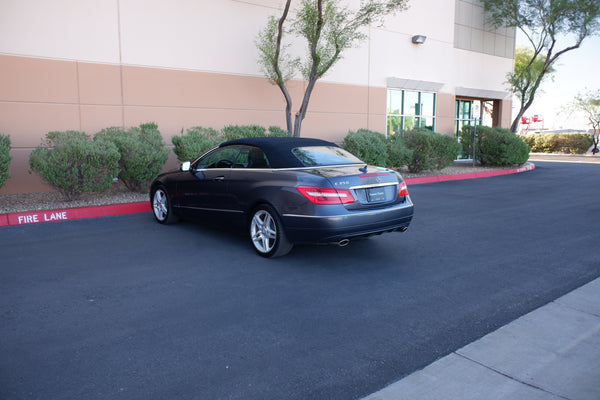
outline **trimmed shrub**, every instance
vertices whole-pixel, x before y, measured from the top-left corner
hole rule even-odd
[[[586,153],[588,149],[592,146],[593,142],[593,137],[591,134],[583,133],[574,133],[572,134],[566,134],[560,135],[563,137],[564,143],[563,148],[562,146],[561,151],[571,154],[582,154]]]
[[[366,163],[384,167],[387,165],[388,151],[387,141],[384,135],[376,132],[365,129],[359,129],[357,132],[350,131],[343,140],[342,147],[356,156]]]
[[[258,125],[231,125],[225,126],[222,130],[222,134],[226,140],[233,140],[242,138],[255,137],[263,137],[267,136],[266,128]]]
[[[473,156],[473,149],[474,131],[473,126],[466,126],[465,124],[459,133],[459,142],[462,148],[462,155],[469,158]],[[478,132],[480,127],[478,125]],[[477,147],[478,150],[478,146]]]
[[[195,159],[220,143],[221,140],[219,132],[211,128],[198,127],[187,128],[186,134],[182,134],[181,136],[175,136],[171,139],[174,146],[173,152],[177,155],[178,160],[182,162],[187,161],[191,161]]]
[[[457,141],[455,136],[444,135],[436,133],[432,133],[430,137],[431,143],[431,157],[432,168],[436,170],[440,170],[451,165],[460,153],[461,149],[461,145]]]
[[[482,164],[487,165],[499,166],[508,165],[522,165],[528,160],[530,148],[525,143],[521,141],[517,135],[506,129],[493,128],[488,132],[484,131],[480,151],[479,158]]]
[[[506,165],[522,165],[528,160],[530,148],[515,134],[509,130],[497,127],[477,126],[476,157],[483,165],[503,166]],[[473,127],[464,127],[463,130],[470,131],[471,149],[472,152],[472,134]]]
[[[551,153],[560,152],[570,154],[582,154],[586,152],[593,143],[593,139],[592,135],[585,133],[564,133],[560,134],[548,133],[530,134],[521,137],[521,140],[527,144],[531,149],[532,152],[543,153]]]
[[[221,132],[212,128],[194,127],[187,129],[186,133],[172,138],[172,142],[174,146],[174,152],[180,162],[193,160],[220,143],[226,141],[249,137],[284,136],[290,136],[286,130],[276,126],[271,126],[267,129],[261,126],[255,125],[230,125],[223,128]]]
[[[414,173],[422,172],[423,171],[433,169],[434,163],[432,157],[433,148],[430,136],[434,133],[429,130],[422,128],[416,128],[402,133],[402,137],[406,147],[412,151],[412,155],[407,165],[409,172]]]
[[[388,165],[395,168],[399,169],[408,164],[412,158],[413,152],[407,147],[405,143],[400,134],[396,134],[391,136],[388,140]]]
[[[532,152],[536,152],[535,147],[535,139],[536,139],[534,134],[529,134],[525,135],[521,135],[520,138],[531,150]]]
[[[286,137],[291,136],[288,131],[277,126],[270,126],[268,129],[268,134],[269,136],[278,137]]]
[[[89,136],[82,132],[74,131],[52,132],[47,134],[41,145],[34,149],[29,158],[29,164],[31,169],[39,173],[43,179],[59,191],[64,198],[69,201],[76,199],[84,192],[100,192],[108,189],[117,175],[119,170],[118,164],[120,156],[118,149],[114,144],[108,141],[92,141]]]
[[[484,165],[500,166],[511,165],[522,165],[528,160],[530,148],[521,138],[509,130],[497,127],[477,126],[476,154],[475,158]],[[464,152],[469,155],[473,155],[473,132],[474,130],[472,126],[464,126],[460,134],[460,137]]]
[[[547,153],[551,153],[558,152],[560,147],[559,138],[559,134],[545,134],[538,136],[535,140],[535,147],[539,149],[539,152]]]
[[[149,183],[162,169],[168,158],[169,151],[156,124],[154,123],[147,123],[125,131],[121,128],[115,127],[105,129],[95,135],[95,140],[100,142],[105,141],[109,141],[116,145],[120,154],[119,165],[120,171],[118,177],[130,191],[143,191]]]
[[[408,149],[412,151],[410,159],[406,164],[410,173],[417,173],[426,170],[440,170],[447,167],[452,164],[460,152],[461,146],[456,140],[454,136],[445,135],[434,132],[424,128],[416,128],[402,133],[402,139]]]
[[[10,176],[9,165],[10,165],[11,157],[10,155],[11,145],[10,137],[8,135],[4,135],[0,134],[0,188],[4,185],[6,181]]]

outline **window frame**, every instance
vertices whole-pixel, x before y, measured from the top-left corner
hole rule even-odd
[[[386,131],[388,136],[407,129],[407,121],[411,118],[413,123],[408,129],[419,128],[429,129],[435,132],[437,120],[437,92],[412,90],[395,88],[387,88],[387,94],[386,117]],[[410,107],[406,104],[407,94],[411,96],[417,94],[417,103],[418,107]],[[398,105],[398,99],[392,100],[392,96],[400,92],[400,110],[392,110],[391,108],[394,104]],[[425,106],[423,100],[424,95],[433,95],[432,103]],[[398,131],[394,131],[394,126],[391,122],[393,118],[399,120],[396,124]],[[423,110],[432,109],[433,115],[424,114]],[[431,121],[431,126],[427,125],[427,121]]]

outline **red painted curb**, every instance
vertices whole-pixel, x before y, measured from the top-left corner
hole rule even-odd
[[[144,202],[139,202],[87,207],[73,208],[54,210],[34,211],[6,214],[0,215],[0,226],[22,225],[26,224],[50,222],[80,219],[127,214],[145,212],[151,211],[149,200]]]
[[[152,211],[148,200],[144,202],[139,202],[87,207],[74,208],[54,210],[32,211],[18,213],[4,214],[0,214],[0,226],[7,226],[80,219],[146,212]],[[523,167],[511,169],[462,174],[436,176],[404,179],[408,185],[458,180],[481,178],[526,172],[535,169],[535,164],[531,163],[527,163]]]
[[[480,172],[463,174],[446,175],[432,176],[428,177],[406,178],[405,180],[407,185],[411,185],[429,183],[449,181],[491,177],[519,173],[534,170],[536,165],[532,163],[526,163],[524,166],[517,168],[501,170]]]

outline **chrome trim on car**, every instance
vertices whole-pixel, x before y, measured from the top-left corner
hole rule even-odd
[[[363,189],[370,188],[381,187],[397,185],[400,183],[396,182],[387,182],[389,183],[370,184],[363,185],[350,187],[349,189],[353,190],[358,189]]]
[[[273,170],[284,171],[306,170],[319,169],[335,168],[340,167],[347,167],[351,166],[362,165],[362,163],[353,163],[349,164],[345,164],[327,165],[320,165],[307,167],[303,167],[281,168],[273,168]]]
[[[290,214],[288,213],[282,214],[282,217],[307,218],[310,219],[330,219],[334,220],[347,219],[352,219],[357,217],[361,217],[367,215],[373,215],[382,214],[382,209],[360,209],[358,213],[354,214],[351,212],[347,214],[339,215],[308,215]],[[411,206],[409,204],[396,205],[393,209],[387,209],[383,211],[383,213],[396,211],[404,208],[408,208]]]
[[[174,205],[173,207],[175,208],[182,209],[199,210],[204,211],[212,211],[223,212],[238,213],[242,214],[244,212],[240,210],[239,210],[217,209],[213,208],[195,207],[183,206],[178,206]]]

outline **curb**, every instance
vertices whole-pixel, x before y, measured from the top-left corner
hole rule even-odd
[[[519,173],[534,170],[536,165],[528,161],[524,166],[518,168],[490,171],[479,172],[462,174],[446,175],[432,176],[428,177],[406,178],[405,182],[410,185],[439,182],[483,178]]]
[[[0,215],[0,226],[6,226],[32,224],[68,220],[82,219],[118,215],[146,212],[152,211],[148,200],[143,202],[139,202],[116,204],[100,206],[72,208],[53,210],[33,211],[5,214]]]
[[[5,226],[23,225],[58,221],[82,219],[146,212],[150,212],[151,208],[148,200],[143,202],[138,202],[89,207],[70,208],[53,210],[33,211],[4,214],[0,214],[0,227]],[[405,179],[406,183],[410,185],[439,182],[482,178],[526,172],[535,169],[535,164],[527,162],[523,167],[510,169],[461,174],[433,176],[429,177],[409,178]]]

